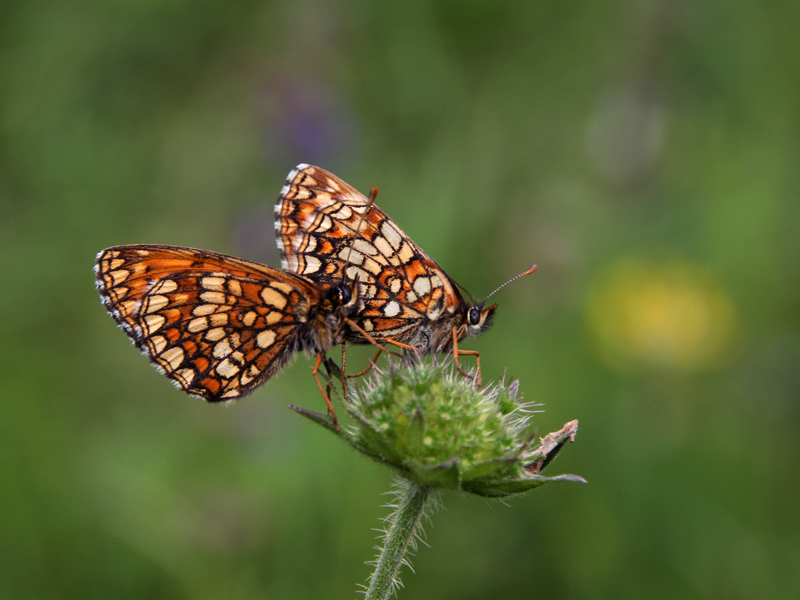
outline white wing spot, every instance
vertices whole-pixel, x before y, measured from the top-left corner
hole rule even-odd
[[[223,338],[214,347],[213,351],[213,355],[218,358],[223,358],[229,355],[232,350],[229,343],[227,339]]]
[[[228,324],[228,317],[227,313],[216,313],[218,314],[213,314],[209,317],[211,325],[216,327]]]
[[[335,218],[341,220],[346,220],[352,218],[352,211],[349,207],[345,205],[337,212],[332,215]]]
[[[286,306],[288,299],[279,292],[271,287],[265,286],[262,290],[260,295],[265,303],[280,310]]]
[[[271,282],[271,287],[283,292],[283,293],[287,295],[291,293],[294,288],[288,284],[278,281]]]
[[[412,249],[409,244],[403,244],[403,246],[398,252],[398,256],[401,263],[407,263],[413,258],[414,254]]]
[[[187,330],[192,333],[196,333],[203,330],[207,329],[209,325],[207,317],[199,317],[190,321],[187,326]]]
[[[146,310],[149,314],[150,313],[156,312],[167,305],[169,302],[169,298],[166,296],[160,295],[148,296]]]
[[[423,296],[430,292],[431,288],[431,281],[428,277],[420,276],[415,279],[413,286],[414,289],[418,295]]]
[[[388,241],[384,237],[380,236],[376,236],[373,240],[374,245],[384,256],[388,257],[392,256],[394,252]]]
[[[308,274],[318,272],[321,266],[321,261],[317,258],[313,256],[306,256],[305,261],[306,265],[303,274]]]
[[[387,220],[382,224],[381,231],[383,235],[388,241],[395,250],[399,248],[402,241],[402,236],[398,230]]]
[[[109,275],[112,279],[113,285],[115,286],[124,281],[130,276],[130,271],[119,269],[121,270],[110,271]]]
[[[236,348],[240,346],[240,336],[238,332],[234,332],[230,334],[229,339],[230,344],[232,348]]]
[[[234,279],[230,279],[227,283],[228,289],[231,294],[241,297],[242,293],[242,290],[240,282]]]
[[[400,305],[395,301],[390,301],[384,306],[383,312],[386,317],[393,317],[400,313]]]
[[[217,341],[225,337],[225,332],[223,328],[215,328],[210,330],[206,333],[205,338],[210,341]]]
[[[236,375],[239,371],[239,367],[231,362],[226,358],[218,364],[216,368],[216,372],[223,377],[227,378],[231,378]]]
[[[184,355],[183,349],[179,346],[175,346],[165,351],[159,358],[166,362],[173,371],[177,369],[183,361]]]
[[[164,316],[160,315],[149,315],[144,318],[146,331],[148,335],[153,333],[159,329],[163,326],[166,320]]]
[[[148,339],[152,346],[152,350],[154,355],[158,355],[163,351],[167,344],[167,340],[162,336],[154,336]]]
[[[256,343],[260,348],[265,349],[269,347],[273,344],[275,337],[275,332],[271,330],[266,330],[259,333],[256,338]]]
[[[372,256],[378,253],[377,249],[371,244],[367,241],[363,239],[356,239],[353,243],[353,248],[364,254]]]
[[[367,258],[364,262],[362,266],[374,275],[379,275],[383,269],[378,262],[371,258]]]
[[[208,304],[199,305],[193,309],[192,314],[196,316],[204,316],[216,312],[216,306]]]
[[[203,277],[201,280],[201,286],[207,290],[224,292],[224,287],[225,279],[221,277]]]
[[[169,279],[165,279],[160,282],[155,286],[151,289],[151,293],[157,293],[161,294],[170,293],[174,291],[178,288],[178,284],[173,280]]]
[[[342,260],[350,264],[361,265],[365,257],[359,252],[355,250],[348,247],[345,247],[340,250],[338,257]]]
[[[226,300],[225,294],[218,291],[208,291],[200,294],[200,299],[204,302],[212,303],[217,304],[225,304]]]

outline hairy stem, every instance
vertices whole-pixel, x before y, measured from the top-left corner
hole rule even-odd
[[[406,561],[406,555],[410,547],[414,546],[414,538],[421,530],[421,520],[434,496],[433,488],[416,484],[408,481],[401,481],[398,487],[397,498],[394,511],[387,519],[387,527],[383,546],[377,561],[375,570],[369,580],[369,586],[365,600],[384,600],[388,598],[399,583],[398,573],[401,567]]]

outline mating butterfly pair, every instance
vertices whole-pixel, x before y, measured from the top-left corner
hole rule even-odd
[[[283,270],[217,253],[181,247],[154,245],[128,245],[109,248],[99,253],[95,267],[97,285],[105,307],[145,355],[182,390],[212,402],[229,401],[245,395],[272,376],[299,350],[317,356],[314,374],[331,412],[333,408],[316,375],[326,352],[339,343],[391,344],[425,353],[454,351],[463,354],[478,354],[456,349],[459,340],[487,329],[497,306],[465,301],[453,280],[375,205],[361,193],[322,168],[302,164],[291,171],[275,207],[277,236]]]

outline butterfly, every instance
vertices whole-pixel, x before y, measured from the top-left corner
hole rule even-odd
[[[95,267],[97,287],[106,309],[152,363],[182,390],[212,402],[227,402],[248,394],[275,374],[299,351],[318,356],[313,374],[335,423],[336,416],[317,374],[325,353],[343,340],[345,319],[356,310],[357,295],[354,288],[335,277],[322,281],[223,254],[183,247],[157,245],[127,245],[108,248],[98,254]]]
[[[356,344],[389,343],[424,354],[452,352],[457,366],[459,354],[477,356],[477,381],[480,386],[480,358],[478,352],[459,349],[457,344],[466,337],[480,335],[491,326],[497,305],[464,299],[455,281],[374,203],[377,187],[368,198],[334,175],[321,168],[301,163],[290,172],[275,207],[275,228],[283,269],[317,282],[334,281],[352,282],[357,292],[356,308],[345,327],[344,340]],[[535,269],[535,265],[491,293]]]

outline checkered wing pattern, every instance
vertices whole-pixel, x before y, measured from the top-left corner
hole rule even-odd
[[[148,358],[182,390],[212,402],[233,400],[250,392],[280,369],[301,345],[298,335],[309,311],[319,303],[319,286],[296,275],[226,255],[188,248],[156,245],[131,245],[108,248],[98,255],[95,269],[97,286],[107,310]]]
[[[275,208],[277,241],[282,254],[284,269],[316,281],[332,278],[359,282],[359,308],[350,318],[376,339],[391,339],[413,343],[421,325],[435,321],[446,311],[450,314],[465,304],[455,285],[439,266],[384,213],[374,204],[361,221],[369,200],[365,196],[331,173],[318,167],[300,164],[290,173]],[[357,331],[350,331],[346,339],[358,343],[366,342]]]

